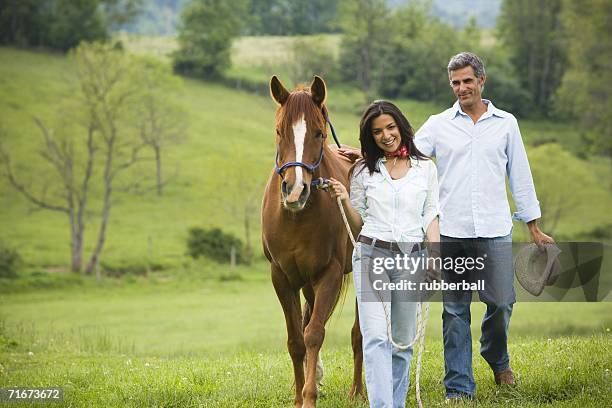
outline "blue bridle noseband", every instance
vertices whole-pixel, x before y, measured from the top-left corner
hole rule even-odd
[[[312,165],[307,163],[294,161],[295,162],[288,162],[279,167],[279,159],[278,146],[277,148],[275,162],[275,169],[276,173],[282,176],[282,174],[287,168],[294,167],[302,167],[313,174],[317,167],[318,168],[322,161],[324,152],[325,142],[326,136],[324,136],[322,142],[320,153],[318,160]],[[334,129],[330,121],[326,110],[323,110],[323,114],[326,122],[329,125],[335,142],[339,148],[341,147]],[[325,184],[325,179],[320,178],[312,180],[311,185],[313,186],[317,186]]]
[[[291,167],[303,167],[312,173],[317,167],[321,164],[323,156],[325,139],[323,139],[319,157],[315,163],[311,165],[306,163],[300,162],[294,161],[296,162],[288,162],[279,167],[279,163],[278,161],[279,157],[278,148],[277,149],[275,162],[276,164],[276,172],[282,176],[283,171]]]

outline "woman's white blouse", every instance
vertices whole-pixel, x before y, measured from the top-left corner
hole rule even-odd
[[[437,172],[435,164],[430,160],[421,160],[413,158],[411,162],[412,166],[404,177],[396,180],[392,179],[383,163],[383,159],[379,159],[377,166],[380,171],[370,175],[369,170],[360,163],[356,165],[351,179],[350,200],[353,207],[360,214],[364,224],[360,233],[369,237],[387,241],[404,242],[422,242],[429,225],[434,218],[439,215],[438,188]]]

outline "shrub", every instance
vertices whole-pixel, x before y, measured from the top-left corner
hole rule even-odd
[[[188,250],[188,254],[195,259],[202,257],[206,257],[224,263],[229,263],[231,255],[231,247],[235,248],[236,263],[248,263],[248,258],[240,239],[231,234],[224,232],[218,228],[206,229],[194,227],[189,230],[189,234],[187,242]]]
[[[17,276],[18,269],[21,265],[22,261],[20,256],[16,250],[7,246],[0,240],[0,278],[16,278]]]

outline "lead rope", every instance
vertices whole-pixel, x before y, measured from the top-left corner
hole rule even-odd
[[[406,350],[414,345],[418,338],[419,342],[419,346],[415,378],[415,389],[416,401],[419,408],[423,407],[422,401],[420,395],[420,375],[425,333],[429,310],[430,303],[425,301],[425,310],[423,315],[422,308],[423,302],[419,302],[417,306],[417,327],[414,339],[409,344],[403,345],[396,343],[393,339],[390,315],[387,308],[386,302],[384,302],[379,292],[377,292],[384,309],[387,327],[387,335],[389,340],[393,346],[400,350]],[[357,248],[355,239],[351,231],[340,197],[337,197],[337,203],[350,239],[354,248]]]

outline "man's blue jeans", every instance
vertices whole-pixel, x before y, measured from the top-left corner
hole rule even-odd
[[[513,284],[514,279],[511,244],[513,238],[509,235],[495,238],[456,238],[441,236],[443,257],[476,257],[486,255],[486,267],[477,277],[485,280],[485,289],[479,292],[479,299],[488,306],[481,326],[480,353],[495,373],[509,368],[509,357],[507,347],[509,323],[515,299]],[[472,341],[470,329],[471,319],[470,307],[472,296],[472,291],[454,291],[443,293],[443,327],[445,370],[444,383],[447,397],[461,395],[474,396],[476,388],[472,367]],[[457,273],[444,270],[444,278],[452,280],[452,275],[457,279]]]

